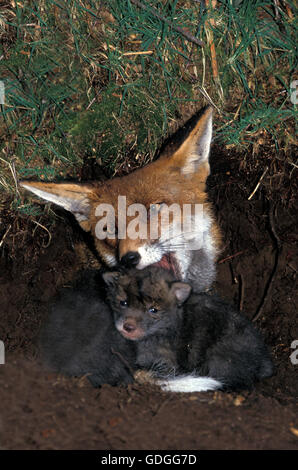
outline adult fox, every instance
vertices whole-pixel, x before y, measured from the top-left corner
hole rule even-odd
[[[49,183],[29,181],[22,181],[21,185],[43,199],[54,203],[73,213],[81,227],[93,235],[96,249],[104,263],[111,268],[120,263],[142,269],[149,265],[155,264],[173,270],[177,278],[190,282],[196,291],[207,290],[211,285],[215,276],[215,262],[218,251],[220,235],[212,214],[211,205],[207,202],[206,189],[206,180],[209,173],[209,153],[212,134],[212,107],[206,107],[196,125],[182,144],[171,156],[164,155],[142,168],[122,177],[117,177],[102,183],[79,184],[69,183]],[[126,230],[125,236],[119,237],[119,221],[124,219],[119,209],[119,198],[125,198],[126,207],[134,205],[145,207],[149,215],[138,220],[138,233],[131,238]],[[181,221],[176,213],[169,212],[165,223],[162,215],[173,204],[190,209],[186,215],[186,222],[192,222],[182,227],[178,235],[175,230]],[[115,230],[110,231],[101,209],[111,206],[115,209]],[[126,211],[124,215],[126,227],[134,221],[133,213]],[[155,219],[155,237],[151,236],[148,222]]]

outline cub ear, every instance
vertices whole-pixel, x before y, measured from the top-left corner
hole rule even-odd
[[[192,131],[173,156],[173,160],[181,169],[181,174],[188,175],[196,173],[201,166],[205,166],[208,175],[210,173],[209,160],[209,156],[212,133],[212,120],[213,108],[209,105],[205,110]]]
[[[110,272],[108,271],[104,273],[103,272],[102,277],[106,285],[110,287],[115,286],[120,276],[120,272],[116,271],[112,271]]]
[[[171,292],[173,292],[179,304],[183,304],[187,299],[189,296],[191,292],[192,288],[189,284],[182,282],[173,282],[171,285]]]
[[[27,189],[41,198],[54,203],[73,213],[82,228],[86,231],[90,231],[90,218],[89,220],[91,205],[91,201],[90,197],[95,188],[91,185],[85,184],[75,184],[69,183],[63,184],[47,183],[28,181],[21,181],[20,184],[23,188]]]

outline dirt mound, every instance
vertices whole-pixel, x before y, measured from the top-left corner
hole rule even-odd
[[[34,361],[14,360],[11,356],[1,374],[2,433],[1,442],[1,449],[186,449],[294,449],[297,444],[297,438],[290,429],[295,429],[296,411],[294,404],[282,404],[274,397],[265,397],[259,388],[249,395],[244,394],[239,396],[217,392],[211,393],[184,395],[169,395],[147,385],[133,385],[125,388],[105,386],[98,390],[93,388],[85,378],[78,380],[62,378],[45,372]]]

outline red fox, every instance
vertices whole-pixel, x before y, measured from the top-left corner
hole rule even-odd
[[[43,199],[54,203],[73,213],[81,227],[93,235],[96,249],[106,266],[112,267],[120,263],[126,266],[141,269],[153,264],[173,271],[177,278],[190,282],[196,291],[209,289],[215,277],[215,261],[219,250],[220,238],[219,230],[212,213],[211,204],[207,202],[206,187],[206,180],[209,174],[209,155],[212,133],[212,108],[207,106],[196,125],[182,144],[171,156],[164,155],[142,168],[122,177],[116,177],[103,183],[92,183],[84,184],[64,183],[60,184],[29,181],[22,181],[21,185]],[[110,221],[106,214],[111,207],[114,219]],[[181,227],[181,212],[183,219],[183,227],[177,235],[177,227]],[[134,227],[133,236],[128,235]],[[141,216],[135,219],[136,212]],[[145,216],[141,209],[146,211]]]

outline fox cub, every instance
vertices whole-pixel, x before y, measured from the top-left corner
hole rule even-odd
[[[39,337],[40,356],[43,363],[52,370],[70,376],[80,376],[87,375],[94,388],[105,384],[116,385],[133,383],[133,372],[136,368],[135,363],[136,354],[134,343],[124,338],[116,329],[110,309],[103,299],[104,294],[101,290],[102,280],[96,271],[86,270],[72,288],[64,288],[55,299],[50,307],[48,318],[42,327]],[[125,362],[121,361],[121,357],[125,357]]]
[[[52,369],[70,376],[87,375],[93,386],[97,387],[103,384],[118,385],[132,383],[135,372],[139,369],[148,370],[162,389],[174,392],[190,392],[220,389],[227,390],[250,388],[254,382],[272,374],[272,364],[266,348],[261,338],[250,322],[217,296],[191,293],[191,285],[176,280],[170,272],[156,267],[149,267],[142,270],[108,272],[103,274],[107,292],[106,302],[102,291],[102,282],[95,273],[85,272],[79,283],[72,288],[64,289],[52,306],[49,316],[41,331],[40,342],[43,361]]]
[[[137,270],[126,272],[106,272],[103,277],[108,286],[108,301],[112,309],[116,327],[123,337],[136,342],[136,362],[138,367],[150,371],[164,390],[180,392],[202,391],[218,389],[227,390],[237,390],[251,388],[254,382],[270,376],[274,370],[267,350],[259,334],[249,321],[225,302],[214,295],[192,293],[192,288],[188,283],[177,281],[170,272],[156,267],[148,267],[141,271]]]

